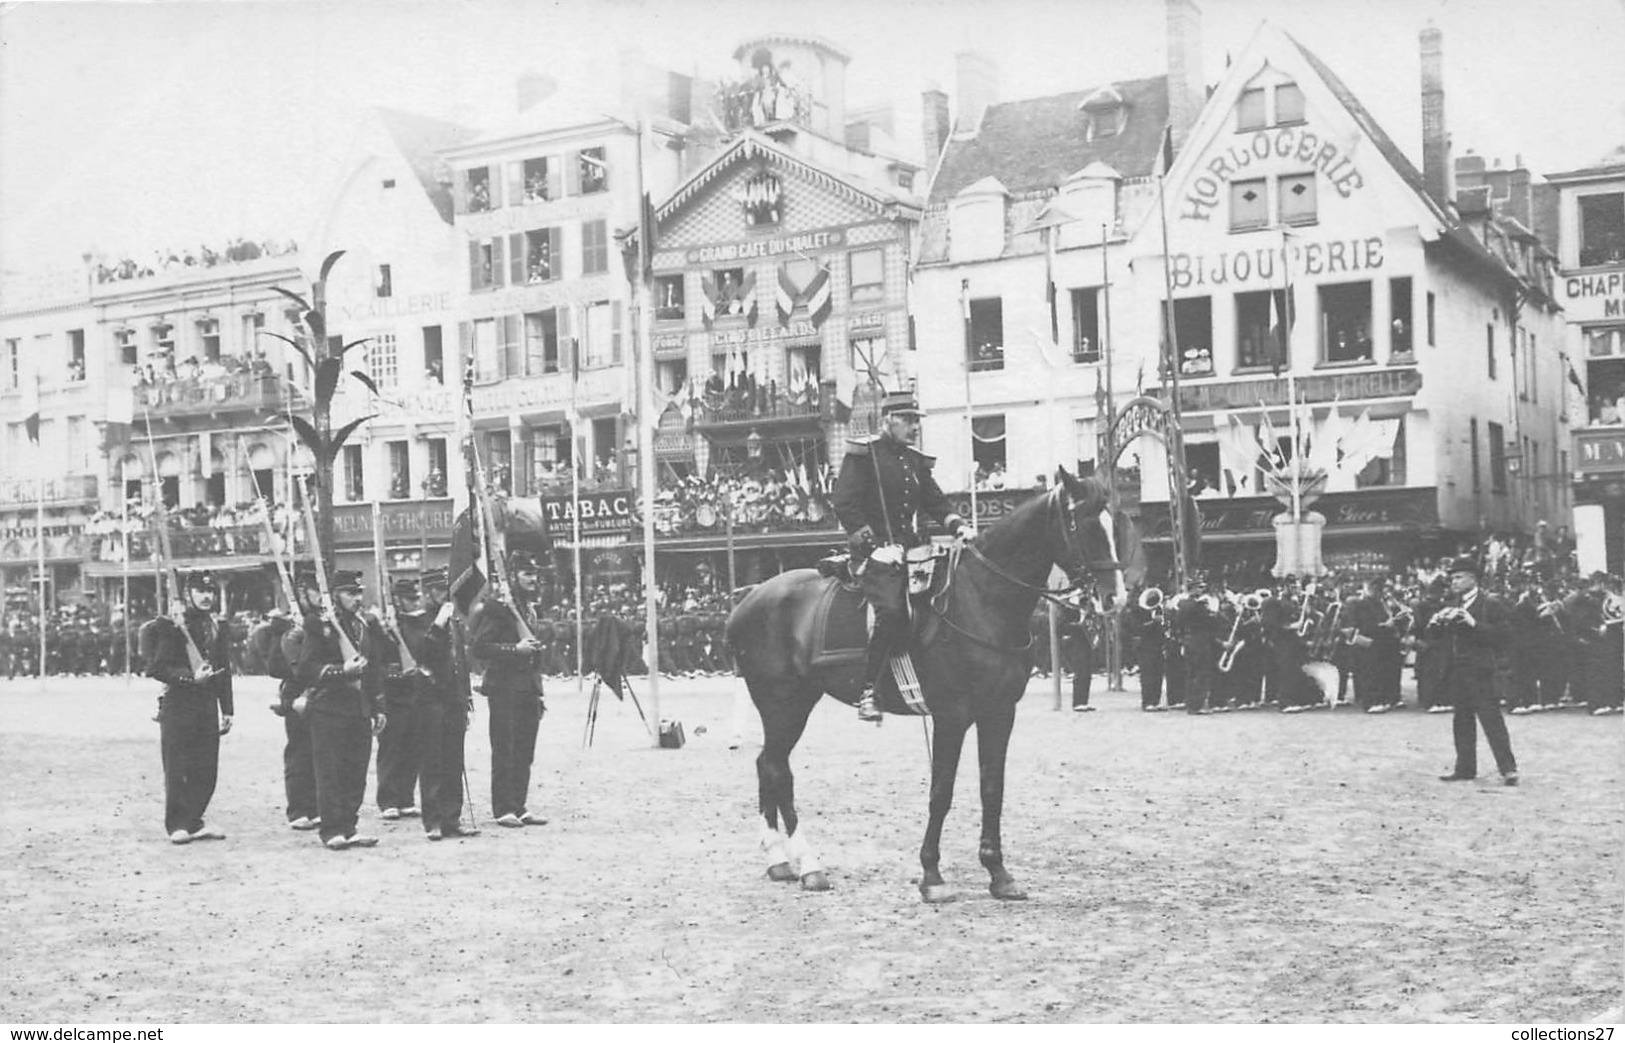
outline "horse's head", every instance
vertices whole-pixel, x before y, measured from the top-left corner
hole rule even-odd
[[[1057,482],[1050,495],[1055,499],[1059,547],[1055,557],[1073,585],[1083,591],[1092,587],[1106,609],[1122,605],[1126,600],[1124,569],[1119,550],[1126,545],[1127,517],[1120,513],[1115,492],[1109,484],[1097,477],[1076,478],[1063,467],[1058,469]]]

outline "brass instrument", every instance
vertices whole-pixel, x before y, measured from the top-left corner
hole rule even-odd
[[[1537,610],[1537,618],[1549,619],[1559,633],[1563,633],[1564,629],[1560,612],[1564,601],[1560,598],[1541,602]]]
[[[1410,629],[1414,619],[1413,612],[1408,606],[1394,598],[1390,596],[1385,599],[1385,607],[1388,617],[1383,623],[1383,627],[1392,627],[1396,634],[1402,634]]]
[[[1601,629],[1605,630],[1612,626],[1618,626],[1625,622],[1625,597],[1617,593],[1611,593],[1604,598],[1602,609],[1602,622]]]
[[[1310,652],[1310,659],[1320,661],[1330,660],[1339,642],[1339,624],[1343,600],[1339,599],[1332,602],[1323,614],[1317,627],[1315,637]]]
[[[1307,638],[1316,621],[1312,618],[1312,607],[1314,588],[1312,584],[1303,592],[1300,615],[1292,628],[1299,638]]]
[[[1239,628],[1249,615],[1256,616],[1263,605],[1263,600],[1257,592],[1241,597],[1237,614],[1228,639],[1224,642],[1225,650],[1218,663],[1219,671],[1227,673],[1231,671],[1238,653],[1248,643],[1244,640],[1237,640]]]
[[[1153,621],[1159,625],[1164,623],[1164,595],[1161,589],[1156,587],[1148,587],[1141,593],[1138,602],[1140,608],[1150,613]]]

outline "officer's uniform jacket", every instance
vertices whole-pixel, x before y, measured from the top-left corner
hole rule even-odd
[[[879,545],[897,543],[909,548],[929,542],[924,523],[925,518],[940,522],[951,532],[956,532],[963,520],[951,512],[951,505],[932,475],[933,458],[884,434],[869,439],[850,440],[832,496],[836,514],[847,533],[855,539],[855,548],[865,555]]]
[[[517,619],[509,606],[496,598],[483,598],[470,616],[468,632],[469,653],[487,664],[480,690],[486,695],[521,695],[542,696],[538,670],[542,663],[541,652],[526,652],[517,647],[521,639]]]
[[[413,703],[429,696],[433,682],[431,673],[405,673],[399,646],[385,628],[381,617],[369,617],[369,627],[380,652],[385,698],[391,702]],[[399,634],[420,670],[430,671],[429,658],[444,658],[445,634],[442,630],[437,638],[431,637],[430,621],[422,612],[407,614],[396,612]],[[441,647],[438,651],[431,651],[430,641],[438,641]]]
[[[381,697],[383,673],[370,629],[360,617],[338,608],[335,614],[359,654],[369,661],[360,678],[353,679],[343,676],[344,656],[334,624],[318,613],[307,614],[295,672],[296,679],[310,690],[309,703],[310,709],[341,716],[370,717],[382,712]]]
[[[209,613],[189,607],[185,610],[185,624],[205,662],[216,672],[201,684],[195,682],[183,635],[176,623],[168,616],[160,616],[144,624],[139,633],[139,647],[146,674],[164,684],[164,697],[203,698],[217,700],[222,715],[231,716],[234,712],[232,678],[230,670],[230,642],[227,628]]]

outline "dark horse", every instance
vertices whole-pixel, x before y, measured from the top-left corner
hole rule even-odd
[[[1000,835],[1006,754],[1017,707],[1030,675],[1030,618],[1054,566],[1060,565],[1076,590],[1092,580],[1104,600],[1121,602],[1124,593],[1113,489],[1097,478],[1078,479],[1061,469],[1052,491],[1028,500],[984,533],[953,562],[945,587],[933,597],[929,611],[939,617],[928,645],[912,649],[915,668],[935,726],[928,824],[921,850],[921,895],[927,903],[952,900],[939,871],[941,829],[950,807],[963,740],[971,724],[977,727],[983,816],[979,858],[991,875],[990,890],[999,899],[1021,899],[1027,896],[1004,866]],[[789,757],[816,703],[827,693],[851,704],[859,696],[860,663],[835,668],[811,666],[815,609],[829,581],[810,568],[785,572],[755,587],[732,612],[726,630],[736,661],[763,722],[764,745],[756,764],[771,879],[800,879],[805,890],[827,890],[827,878],[798,827]],[[904,710],[894,689],[883,694],[889,711]]]

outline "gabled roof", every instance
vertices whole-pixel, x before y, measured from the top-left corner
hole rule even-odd
[[[1126,177],[1147,176],[1155,171],[1168,113],[1167,76],[1128,80],[1047,97],[1006,102],[988,107],[975,138],[950,138],[929,196],[932,204],[945,203],[967,186],[988,176],[997,177],[1014,195],[1055,189],[1071,174],[1097,161],[1107,164]],[[1127,122],[1118,135],[1086,140],[1086,118],[1079,107],[1108,87],[1120,94],[1127,109]]]
[[[995,177],[988,176],[966,187],[956,194],[957,196],[992,195],[1007,196],[1009,193],[1007,187]]]
[[[447,225],[453,223],[453,200],[449,185],[443,184],[437,179],[441,163],[437,154],[472,139],[476,131],[460,125],[398,110],[380,107],[374,110],[377,119],[410,165],[419,184]]]

